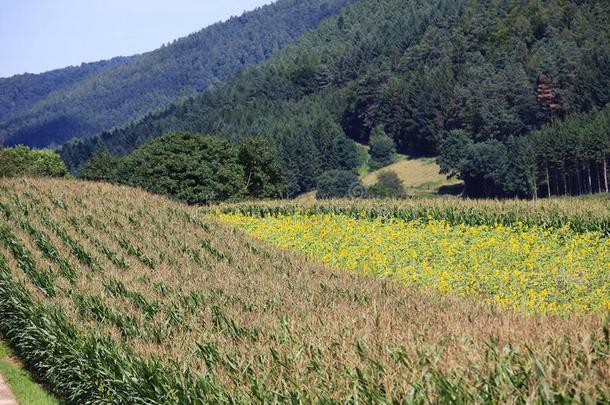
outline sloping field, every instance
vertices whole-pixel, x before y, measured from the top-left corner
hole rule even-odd
[[[280,202],[228,205],[217,209],[215,217],[235,226],[256,237],[344,270],[374,275],[413,287],[434,289],[440,292],[476,298],[521,312],[569,315],[575,313],[605,313],[610,311],[610,214],[607,197],[573,198],[538,201],[503,201],[419,200],[404,202],[372,201],[333,201],[324,203]]]
[[[433,158],[426,158],[412,159],[400,154],[400,158],[396,163],[368,174],[363,177],[363,182],[365,186],[370,186],[376,183],[379,174],[390,171],[396,173],[403,182],[407,194],[413,196],[430,196],[445,192],[448,193],[463,183],[457,179],[448,179],[446,175],[440,173],[440,168]]]
[[[438,196],[447,194],[452,195],[459,194],[463,186],[463,182],[458,179],[450,179],[445,175],[440,173],[440,168],[434,158],[410,158],[404,155],[399,155],[398,162],[383,168],[369,172],[368,165],[362,169],[360,176],[364,186],[369,187],[377,183],[379,175],[386,172],[394,172],[403,183],[405,193],[409,196],[421,198]],[[296,200],[302,203],[311,203],[316,201],[316,191],[312,191],[300,195]]]
[[[0,180],[0,332],[30,369],[64,400],[74,403],[310,403],[493,402],[610,401],[610,338],[604,314],[593,312],[560,317],[511,311],[483,301],[404,286],[381,277],[330,268],[251,238],[221,223],[209,213],[126,187],[61,180]],[[604,222],[602,216],[581,223],[591,227]]]
[[[301,213],[288,216],[273,216],[259,217],[237,214],[220,215],[222,220],[240,227],[253,236],[272,242],[282,248],[294,250],[338,268],[383,277],[407,285],[420,288],[433,288],[440,292],[471,296],[519,311],[530,313],[565,314],[610,311],[610,239],[597,232],[576,233],[568,226],[557,229],[539,226],[527,227],[520,224],[510,227],[502,225],[452,225],[445,221],[429,219],[412,221],[353,218],[346,215],[318,214],[311,215]]]

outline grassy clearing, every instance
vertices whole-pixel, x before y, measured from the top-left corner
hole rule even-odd
[[[6,382],[11,388],[19,403],[26,405],[49,405],[60,404],[57,400],[45,391],[41,386],[34,382],[26,371],[24,371],[20,364],[12,355],[10,350],[5,344],[0,341],[0,373],[4,378]]]
[[[448,179],[447,176],[440,173],[440,168],[434,158],[426,158],[412,159],[406,156],[400,155],[396,163],[363,176],[363,182],[365,186],[370,186],[376,183],[379,174],[390,171],[395,172],[404,184],[406,193],[411,196],[418,197],[430,197],[438,195],[444,191],[449,192],[457,186],[463,183],[456,179]]]
[[[411,288],[376,277],[336,270],[249,237],[204,215],[203,211],[125,187],[60,180],[0,180],[0,331],[23,361],[63,398],[76,403],[340,403],[573,402],[610,402],[610,343],[605,316],[595,313],[565,317],[522,314],[472,299]],[[605,222],[600,213],[582,226],[593,226]],[[536,210],[528,218],[540,220]]]
[[[357,170],[360,176],[364,185],[368,187],[374,185],[378,180],[378,176],[382,173],[389,171],[395,172],[404,184],[406,194],[412,197],[419,198],[431,198],[446,194],[451,195],[461,192],[462,181],[457,179],[449,179],[447,176],[440,173],[440,168],[434,158],[421,158],[413,159],[403,155],[397,155],[396,163],[378,170],[371,171],[369,166],[366,162]],[[316,191],[312,191],[301,195],[295,200],[301,202],[312,203],[316,201]],[[368,154],[367,147],[361,145],[358,149]]]

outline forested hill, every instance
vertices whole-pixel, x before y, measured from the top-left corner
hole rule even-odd
[[[322,23],[316,31],[261,65],[247,69],[238,76],[195,98],[150,115],[138,123],[64,148],[61,154],[73,169],[100,149],[123,155],[149,139],[174,130],[196,131],[233,138],[255,136],[269,137],[283,158],[289,180],[289,195],[315,187],[315,178],[325,170],[350,167],[349,150],[343,140],[346,136],[366,143],[373,128],[381,128],[394,139],[400,151],[414,155],[436,155],[444,141],[458,134],[474,144],[493,141],[505,146],[515,137],[523,137],[536,129],[580,112],[603,108],[610,100],[610,3],[606,0],[561,0],[545,2],[530,0],[363,0]],[[488,166],[473,177],[477,181],[495,175],[496,167]],[[446,170],[465,177],[458,158],[457,165],[445,164]],[[512,194],[532,194],[532,185],[521,185],[528,188]]]
[[[13,113],[25,110],[47,97],[52,93],[65,89],[70,86],[91,76],[127,63],[134,57],[118,57],[110,60],[91,63],[84,63],[79,66],[75,66],[54,70],[39,74],[29,74],[29,73],[18,75],[8,78],[0,78],[0,116],[3,119]]]
[[[183,97],[191,96],[222,80],[249,64],[260,62],[287,44],[295,41],[305,32],[317,27],[321,20],[336,13],[346,5],[357,0],[279,0],[273,4],[211,26],[150,53],[54,71],[40,75],[22,75],[0,80],[0,145],[4,139],[5,145],[22,144],[38,147],[62,144],[74,137],[91,136],[141,117],[152,110],[167,106]]]

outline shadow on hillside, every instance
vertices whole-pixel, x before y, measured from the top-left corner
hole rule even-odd
[[[464,189],[464,184],[460,183],[459,184],[447,185],[440,187],[438,191],[438,195],[447,195],[458,196],[463,193]]]

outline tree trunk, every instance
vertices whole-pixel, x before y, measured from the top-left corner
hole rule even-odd
[[[568,195],[568,185],[567,176],[565,168],[564,168],[562,172],[563,182],[563,187],[564,195]]]
[[[606,194],[608,191],[608,163],[605,157],[604,158],[604,186],[606,190]]]
[[[555,186],[556,196],[560,196],[561,195],[560,188],[560,184],[559,173],[557,169],[555,172]]]
[[[591,162],[589,162],[589,164],[587,166],[587,177],[589,181],[589,191],[592,195],[593,193],[593,181],[591,178]]]
[[[601,180],[600,167],[599,162],[596,162],[596,166],[597,170],[596,172],[597,184],[597,192],[600,193],[602,192]]]
[[[578,194],[582,194],[583,192],[581,182],[581,175],[579,161],[575,162],[576,174],[576,179],[578,191]]]
[[[551,195],[551,190],[550,177],[549,173],[548,164],[546,166],[546,172],[547,190],[548,196],[550,199]]]

